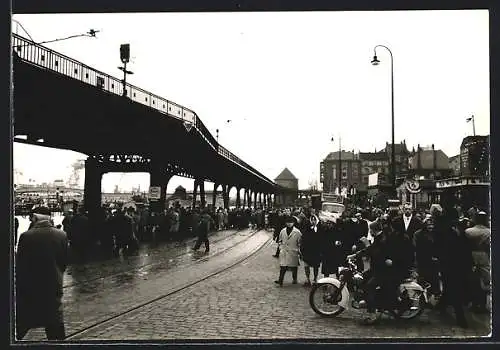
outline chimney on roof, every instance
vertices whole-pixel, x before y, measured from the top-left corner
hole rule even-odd
[[[434,145],[435,144],[432,144],[433,158],[433,168],[435,172],[437,169],[437,162],[436,151]]]
[[[417,146],[417,169],[419,169],[420,170],[422,166],[421,163],[421,153],[420,155],[421,149],[419,143]]]

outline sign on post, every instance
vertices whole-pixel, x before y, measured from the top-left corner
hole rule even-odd
[[[161,187],[159,186],[150,186],[149,191],[149,196],[148,194],[149,200],[159,200],[161,196]]]

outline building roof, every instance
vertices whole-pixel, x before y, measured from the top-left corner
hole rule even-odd
[[[461,144],[461,148],[463,148],[470,145],[474,143],[489,143],[489,135],[484,136],[478,135],[474,136],[468,136],[463,139]]]
[[[452,162],[460,159],[460,154],[456,155],[451,157],[449,157],[449,161]]]
[[[275,181],[280,180],[298,180],[291,172],[288,168],[286,168],[274,179]]]
[[[354,158],[354,154],[353,152],[349,152],[342,150],[341,156],[342,160],[353,160]],[[329,153],[325,159],[326,160],[338,160],[339,158],[339,151],[335,151],[337,152],[333,152]]]
[[[397,143],[393,146],[395,146],[395,152],[396,154],[409,153],[409,152],[406,146],[406,143],[402,143],[398,144]],[[386,143],[386,147],[385,147],[378,153],[389,153],[391,152],[392,144],[390,143]],[[387,152],[386,150],[387,148]]]
[[[359,159],[362,161],[373,161],[388,160],[388,156],[387,155],[384,151],[384,153],[377,152],[375,153],[369,152],[360,152],[359,155]]]
[[[420,169],[434,169],[434,154],[432,150],[420,150],[420,157],[421,165]],[[435,150],[436,154],[437,169],[449,169],[449,159],[446,155],[442,150]],[[418,165],[418,158],[419,156],[417,152],[413,157],[411,162],[412,164],[412,168],[415,169],[419,168]]]

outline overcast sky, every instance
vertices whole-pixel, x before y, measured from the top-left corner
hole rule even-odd
[[[390,55],[382,50],[377,52],[381,64],[375,67],[370,64],[374,46],[380,44],[388,46],[394,54],[394,71],[396,143],[405,139],[408,147],[433,144],[450,156],[458,154],[462,138],[472,133],[472,125],[464,120],[474,113],[477,135],[489,135],[489,35],[488,12],[484,10],[456,11],[214,13],[106,14],[69,14],[13,15],[37,42],[84,33],[92,28],[100,31],[95,38],[77,38],[45,45],[104,72],[120,78],[119,45],[130,42],[131,62],[127,67],[134,72],[128,82],[194,110],[213,134],[218,127],[220,143],[272,180],[287,166],[299,179],[299,186],[306,189],[310,180],[319,180],[319,163],[330,151],[338,149],[338,134],[342,135],[342,149],[369,152],[382,148],[391,136]],[[73,162],[86,156],[72,152],[14,143],[14,167],[24,174],[15,181],[26,182],[31,178],[41,182],[68,178]],[[103,176],[103,191],[112,191],[115,184],[126,190],[138,185],[145,190],[149,185],[149,174],[112,174]],[[192,181],[176,177],[169,182],[169,192],[179,184],[192,189]],[[20,26],[13,22],[12,31],[25,36]]]

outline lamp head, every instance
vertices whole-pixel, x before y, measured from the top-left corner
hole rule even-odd
[[[380,64],[380,62],[377,57],[378,56],[374,55],[373,60],[372,59],[371,64],[375,66]]]

